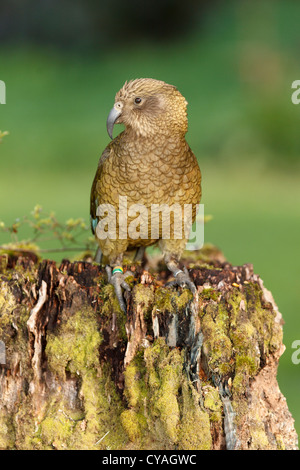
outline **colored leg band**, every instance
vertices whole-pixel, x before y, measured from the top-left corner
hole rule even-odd
[[[180,268],[178,271],[177,270],[175,274],[174,272],[174,276],[175,278],[178,274],[183,272]]]
[[[112,275],[116,273],[123,273],[123,268],[120,266],[115,266],[117,267],[113,268]]]

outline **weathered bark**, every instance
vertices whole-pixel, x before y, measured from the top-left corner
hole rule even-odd
[[[127,316],[122,313],[115,298],[112,286],[107,285],[104,269],[90,262],[63,262],[58,267],[54,261],[39,261],[33,257],[0,256],[0,336],[2,348],[0,372],[0,448],[7,449],[297,449],[297,438],[293,420],[276,380],[278,361],[284,349],[282,342],[282,318],[272,297],[250,265],[233,267],[214,249],[205,249],[184,260],[199,291],[195,300],[187,289],[165,287],[167,274],[159,263],[154,268],[128,265],[135,273],[131,293],[127,295]]]

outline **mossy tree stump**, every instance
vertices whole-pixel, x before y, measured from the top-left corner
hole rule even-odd
[[[131,281],[132,291],[127,297],[128,315],[122,314],[111,286],[107,284],[104,268],[87,261],[74,262],[63,261],[60,266],[49,260],[40,261],[33,255],[1,255],[0,260],[0,335],[2,350],[0,372],[0,449],[172,449],[297,449],[297,439],[293,420],[276,380],[278,361],[284,349],[282,342],[282,318],[270,293],[249,265],[235,267],[226,262],[216,250],[207,248],[184,260],[198,289],[195,299],[187,289],[164,287],[168,275],[159,264],[151,268],[127,265],[136,275]]]

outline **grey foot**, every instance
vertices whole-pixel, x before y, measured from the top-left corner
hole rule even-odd
[[[119,303],[120,306],[123,312],[126,313],[127,308],[123,297],[122,288],[126,290],[128,292],[131,290],[129,286],[126,282],[125,279],[130,276],[133,276],[133,273],[130,271],[125,272],[127,273],[122,273],[118,272],[112,275],[112,270],[110,266],[106,266],[106,270],[108,277],[108,282],[114,286],[115,293],[118,299]]]
[[[102,258],[102,252],[100,248],[101,247],[98,247],[95,255],[94,261],[99,264],[101,264]]]
[[[134,262],[141,262],[143,259],[145,251],[145,247],[141,246],[143,247],[139,247],[136,252],[134,258]]]
[[[190,289],[193,294],[195,294],[197,290],[195,284],[191,280],[189,276],[188,270],[184,267],[184,271],[179,270],[175,275],[175,280],[171,281],[166,284],[168,286],[178,286],[176,285],[183,287],[185,286]]]

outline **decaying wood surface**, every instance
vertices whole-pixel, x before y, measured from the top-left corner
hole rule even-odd
[[[49,260],[40,261],[32,255],[1,255],[0,260],[0,337],[2,348],[0,371],[0,448],[5,449],[214,449],[297,449],[297,437],[286,401],[279,389],[276,377],[279,358],[284,350],[282,342],[282,318],[270,292],[265,288],[259,276],[253,273],[252,265],[231,266],[213,246],[197,252],[187,253],[183,261],[198,289],[195,299],[187,289],[165,287],[168,275],[160,263],[129,265],[135,276],[131,281],[132,292],[127,295],[127,315],[121,313],[111,285],[107,285],[105,269],[88,261],[72,262],[65,260],[59,265]]]

